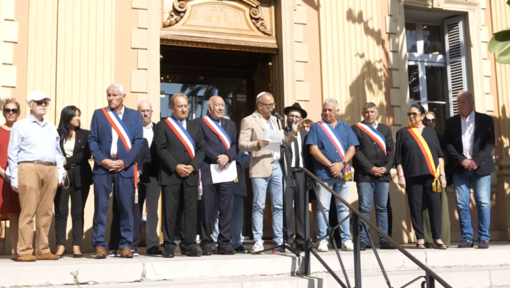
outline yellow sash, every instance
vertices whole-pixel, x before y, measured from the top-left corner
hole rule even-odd
[[[440,164],[434,170],[435,165],[433,157],[429,147],[427,143],[417,129],[411,126],[406,127],[410,133],[413,137],[419,146],[422,152],[430,172],[434,179],[432,186],[432,190],[435,192],[441,192],[442,188],[439,179],[440,174],[439,172]]]

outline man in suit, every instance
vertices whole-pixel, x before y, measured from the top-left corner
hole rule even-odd
[[[306,184],[306,175],[302,168],[309,167],[306,162],[310,159],[309,155],[309,151],[306,147],[306,141],[308,132],[301,128],[297,133],[297,136],[290,146],[285,147],[285,179],[286,185],[284,198],[285,204],[285,211],[284,236],[288,244],[292,245],[295,237],[296,247],[304,252],[305,242],[308,237],[305,233],[305,229],[308,223],[305,223],[305,213],[308,213],[307,205],[308,207]],[[300,123],[303,119],[307,117],[307,112],[301,108],[300,104],[296,102],[292,106],[284,107],[284,112],[287,117],[287,125],[284,130],[285,135],[291,133],[293,123]],[[293,210],[294,210],[296,230],[294,231],[292,224],[292,218]]]
[[[147,214],[146,227],[147,249],[147,255],[162,255],[162,252],[159,247],[158,224],[159,220],[158,215],[160,192],[160,188],[158,184],[159,164],[159,158],[155,141],[155,136],[156,124],[152,122],[152,114],[153,112],[151,103],[144,100],[139,103],[138,110],[142,115],[143,127],[143,137],[147,140],[150,151],[150,162],[145,162],[141,170],[139,189],[139,199],[138,204],[141,212],[145,201]]]
[[[209,99],[208,108],[208,114],[195,120],[201,126],[205,142],[205,157],[201,167],[201,177],[203,193],[201,200],[201,223],[200,228],[202,255],[207,256],[212,255],[211,248],[215,244],[211,236],[216,216],[215,206],[219,212],[219,221],[218,254],[229,255],[235,254],[231,244],[231,230],[232,214],[234,195],[234,181],[218,183],[213,183],[211,172],[211,165],[218,165],[220,170],[225,170],[235,159],[237,155],[237,131],[234,122],[228,119],[223,118],[225,110],[225,101],[219,96],[213,96]]]
[[[239,141],[239,150],[250,152],[251,156],[250,163],[250,177],[252,180],[253,191],[252,228],[255,242],[252,251],[256,253],[264,250],[262,237],[263,219],[263,214],[265,206],[266,192],[269,187],[271,195],[273,210],[273,235],[275,244],[279,245],[283,243],[283,210],[282,171],[280,163],[280,151],[276,152],[269,150],[262,150],[262,148],[268,145],[269,141],[264,138],[264,130],[271,130],[277,131],[283,128],[276,117],[272,116],[275,105],[274,99],[272,93],[262,92],[257,95],[256,102],[256,111],[242,120]],[[291,132],[282,139],[285,146],[289,146],[296,137],[302,123],[293,123]],[[274,249],[272,253],[279,253],[279,250]]]
[[[183,237],[180,244],[181,254],[193,257],[200,257],[201,255],[196,246],[199,169],[205,157],[204,137],[199,123],[186,120],[188,116],[188,97],[182,93],[175,93],[170,99],[170,106],[173,116],[159,122],[156,129],[156,143],[160,160],[160,171],[158,183],[162,188],[162,198],[164,246],[163,258],[173,258],[176,246],[174,235],[177,220],[179,203],[182,198],[183,210]]]
[[[369,220],[370,214],[373,196],[375,201],[377,225],[384,233],[388,234],[388,222],[389,222],[387,209],[389,198],[389,183],[391,179],[390,171],[394,161],[394,144],[390,129],[389,127],[377,121],[378,113],[377,107],[374,103],[370,102],[365,104],[362,113],[363,121],[352,126],[352,129],[360,144],[356,149],[353,159],[353,166],[356,172],[353,176],[357,186],[359,202],[359,211]],[[360,232],[361,243],[360,249],[365,251],[369,242],[365,229]],[[380,235],[379,236],[380,249],[396,249]],[[367,225],[364,226],[368,229]]]
[[[492,151],[495,145],[495,135],[493,119],[487,115],[474,111],[474,98],[472,92],[464,91],[457,96],[458,114],[446,120],[445,140],[446,150],[449,156],[450,168],[453,175],[453,183],[455,191],[461,231],[462,243],[457,246],[461,248],[468,248],[473,247],[473,230],[470,212],[470,188],[473,187],[478,214],[478,248],[485,249],[489,248],[490,235],[489,230],[490,226],[491,180],[491,173],[496,171],[492,156]]]
[[[143,139],[141,114],[134,110],[127,108],[122,104],[127,94],[121,84],[112,84],[106,89],[108,106],[102,109],[96,109],[93,115],[88,141],[91,152],[94,158],[93,177],[94,184],[95,208],[93,223],[93,232],[92,243],[96,251],[95,259],[106,259],[106,248],[105,234],[107,213],[110,193],[113,185],[113,190],[115,201],[120,217],[120,233],[121,237],[119,247],[121,251],[121,257],[132,258],[131,248],[133,240],[133,216],[132,212],[134,193],[134,179],[136,171],[135,161],[142,147]]]

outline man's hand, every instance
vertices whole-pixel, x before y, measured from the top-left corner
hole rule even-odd
[[[223,166],[226,168],[227,163],[228,165],[229,157],[227,155],[223,154],[222,154],[217,157],[217,163],[220,167],[220,169],[223,170],[225,169],[221,169],[222,165]]]
[[[267,146],[269,143],[269,141],[267,140],[262,139],[258,140],[257,146],[259,149],[259,150],[263,147]]]
[[[65,181],[65,176],[58,185],[58,187],[60,187],[64,185]]]
[[[109,159],[105,159],[101,161],[100,164],[102,167],[108,170],[111,170],[111,165],[113,161]]]
[[[6,181],[9,181],[9,177],[7,177],[6,172],[6,171],[0,168],[0,177]]]
[[[63,159],[63,164],[64,166],[67,165],[67,159],[65,156]]]
[[[342,169],[343,171],[344,167],[343,163],[339,162],[335,162],[337,163],[333,163],[329,165],[330,172],[334,178],[341,178],[342,174]]]
[[[370,171],[368,172],[371,174],[375,176],[381,176],[379,175],[380,173],[380,168],[378,167],[374,167],[376,166],[372,167]]]
[[[191,165],[185,165],[185,169],[189,172],[188,176],[189,175],[194,171],[194,167]]]
[[[119,160],[115,160],[117,161],[112,161],[111,165],[109,166],[111,167],[109,171],[112,171],[117,173],[123,170],[126,166],[124,162],[125,161]]]
[[[302,125],[302,120],[298,120],[300,121],[294,121],[292,125],[292,131],[296,136],[297,134],[297,132],[301,129]]]
[[[471,164],[472,160],[470,159],[466,159],[462,161],[461,164],[465,169],[470,169],[469,167]]]
[[[187,165],[182,164],[178,164],[175,169],[179,176],[184,178],[185,177],[189,176],[190,172],[188,172],[188,170]]]
[[[399,186],[404,189],[406,188],[406,182],[404,177],[400,177],[399,175],[398,182]]]
[[[442,188],[443,189],[445,189],[447,185],[447,182],[445,177],[444,176],[440,176],[440,180]]]
[[[471,162],[469,166],[468,165],[468,169],[473,170],[477,170],[478,168],[478,166],[472,159]]]
[[[11,186],[11,188],[14,192],[19,193],[18,186]]]

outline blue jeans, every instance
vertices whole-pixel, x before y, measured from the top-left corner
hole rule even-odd
[[[331,193],[319,184],[317,184],[316,194],[318,202],[317,216],[318,228],[318,240],[325,236],[324,240],[329,241],[329,236],[327,233],[329,218],[329,210],[331,202]],[[351,182],[347,182],[342,179],[328,179],[322,181],[325,183],[340,196],[344,199],[348,200],[350,195],[350,188]],[[340,231],[341,241],[343,242],[351,240],[350,229],[350,222],[348,218],[340,227]],[[335,202],[337,209],[337,213],[339,222],[349,215],[349,209],[336,198],[335,197]],[[324,212],[326,220],[322,213],[322,212]]]
[[[283,194],[282,190],[283,186],[282,180],[282,172],[280,164],[278,161],[273,161],[273,170],[270,176],[265,178],[252,178],[253,196],[252,221],[253,222],[252,227],[254,241],[258,241],[261,240],[263,231],[263,215],[265,207],[266,196],[266,192],[269,187],[269,189],[271,196],[273,212],[273,216],[272,220],[274,241],[277,245],[282,240],[283,234]]]
[[[242,245],[243,241],[242,233],[243,223],[243,216],[244,196],[234,195],[234,201],[232,213],[231,228],[232,242],[232,246],[234,249]],[[217,243],[218,239],[219,231],[219,219],[218,221],[219,211],[216,217],[215,224],[213,230],[212,237],[214,242]]]
[[[377,227],[387,234],[388,232],[388,221],[387,206],[389,190],[389,182],[358,182],[357,186],[359,202],[359,212],[369,219],[370,219],[370,213],[372,205],[372,195],[374,197]],[[360,235],[361,242],[362,241],[369,244],[367,234],[362,228]],[[379,234],[379,242],[383,242],[386,240]],[[366,225],[367,231],[368,229],[368,225]]]
[[[470,188],[473,187],[475,200],[478,214],[478,241],[484,240],[489,241],[490,237],[489,231],[490,225],[490,206],[491,194],[490,190],[491,184],[491,174],[480,176],[474,171],[466,171],[465,173],[453,175],[453,183],[455,191],[461,232],[461,237],[472,242],[474,238],[470,212]]]

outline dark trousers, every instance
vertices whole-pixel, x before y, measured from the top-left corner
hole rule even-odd
[[[306,238],[309,236],[305,234],[305,225],[309,225],[305,221],[305,213],[308,213],[306,194],[306,179],[304,171],[292,172],[292,179],[287,179],[284,197],[284,211],[285,215],[284,232],[284,236],[287,242],[292,245],[295,232],[295,241],[298,246],[304,246]],[[292,217],[293,211],[295,216],[295,224],[296,228],[294,232],[292,222]]]
[[[218,247],[219,250],[226,250],[231,241],[231,229],[234,194],[234,182],[224,182],[226,183],[208,184],[203,184],[203,192],[201,201],[201,222],[200,226],[201,232],[201,246],[203,251],[209,251],[214,244],[214,240],[212,238],[212,234],[216,216],[219,210],[219,224]]]
[[[180,199],[182,198],[182,224],[181,228],[183,236],[181,240],[181,249],[190,249],[196,245],[197,225],[197,218],[198,186],[188,186],[185,181],[181,181],[173,185],[168,185],[162,186],[162,199],[163,221],[164,247],[165,251],[174,251],[176,247],[175,238],[175,227],[178,220],[179,206]]]
[[[133,212],[134,182],[133,178],[125,178],[116,173],[108,173],[104,174],[93,174],[94,188],[94,206],[95,208],[93,222],[93,230],[92,243],[95,248],[102,247],[106,248],[107,244],[105,240],[106,221],[110,194],[113,185],[114,204],[113,202],[114,209],[118,209],[118,213],[120,220],[120,235],[119,248],[131,247],[133,240]]]
[[[57,245],[65,245],[66,241],[66,232],[67,220],[69,213],[69,196],[71,199],[71,209],[73,246],[81,246],[83,237],[84,213],[84,209],[89,192],[91,186],[87,185],[80,187],[75,187],[71,184],[67,183],[65,184],[70,186],[68,188],[62,187],[58,188],[54,199],[55,213],[55,219],[56,241]]]
[[[388,234],[391,238],[392,236],[392,223],[393,219],[392,208],[391,204],[390,195],[392,193],[388,193],[387,209],[388,221]]]
[[[422,208],[424,206],[428,207],[431,229],[433,239],[441,239],[441,219],[442,215],[441,204],[441,194],[437,192],[433,192],[432,189],[433,177],[429,175],[424,176],[419,176],[406,178],[406,191],[408,198],[408,203],[410,208],[412,223],[417,239],[424,239]]]
[[[120,242],[121,236],[121,220],[119,214],[120,214],[117,205],[114,205],[112,211],[112,222],[110,232],[109,250],[118,250]],[[136,251],[138,247],[141,237],[141,215],[143,207],[143,202],[134,203],[134,200],[132,204],[133,226],[133,234],[131,249]],[[117,203],[116,198],[114,194],[113,199],[114,203]]]

